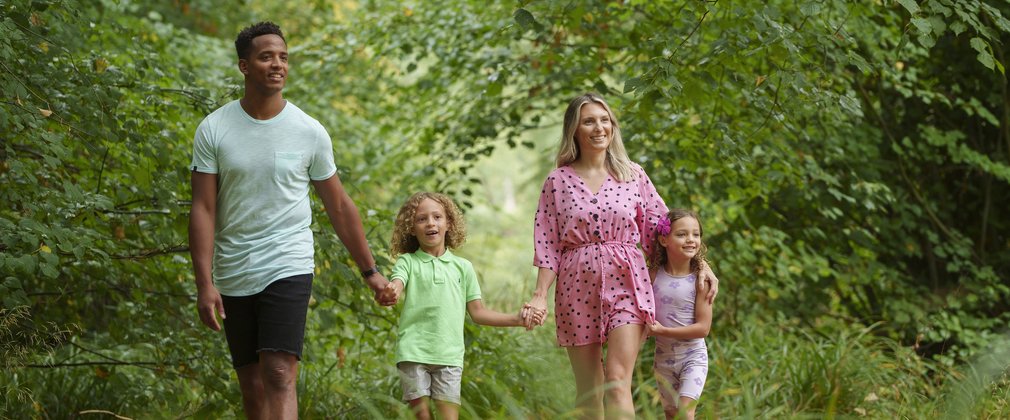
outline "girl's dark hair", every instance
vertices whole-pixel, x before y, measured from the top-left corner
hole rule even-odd
[[[707,251],[707,247],[704,241],[704,230],[699,216],[694,211],[678,208],[670,210],[665,217],[669,220],[671,225],[678,220],[685,217],[690,217],[695,219],[698,223],[702,239],[698,247],[698,251],[692,259],[690,263],[690,269],[693,273],[697,273],[701,268],[702,262],[704,262]],[[654,241],[652,254],[649,259],[649,268],[664,267],[668,260],[665,247],[660,244],[659,239],[660,235],[657,233]]]
[[[272,34],[277,35],[286,43],[282,32],[278,25],[268,21],[264,21],[252,25],[243,29],[238,35],[235,41],[236,51],[239,59],[247,59],[252,47],[252,40],[259,36]]]

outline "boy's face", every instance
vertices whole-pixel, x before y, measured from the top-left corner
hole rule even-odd
[[[281,91],[285,85],[288,69],[288,55],[285,42],[281,37],[273,34],[268,34],[254,37],[251,43],[252,47],[249,57],[239,60],[239,66],[246,79],[248,86],[258,90],[265,94],[275,93]]]
[[[418,240],[421,249],[430,254],[437,256],[442,254],[445,249],[445,236],[448,225],[447,217],[443,206],[439,203],[427,197],[418,204],[414,217],[413,233]]]

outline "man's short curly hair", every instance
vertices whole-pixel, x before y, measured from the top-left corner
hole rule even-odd
[[[447,221],[447,230],[445,240],[445,248],[455,248],[461,245],[465,240],[466,233],[464,220],[461,211],[451,198],[444,194],[433,192],[419,192],[412,195],[400,208],[396,219],[391,241],[392,253],[394,257],[400,254],[412,253],[420,249],[420,244],[413,231],[415,214],[418,206],[424,199],[430,199],[440,204],[444,208]]]
[[[243,29],[238,35],[235,41],[236,51],[239,59],[246,59],[251,52],[252,44],[252,40],[258,36],[271,34],[279,36],[286,43],[282,32],[278,25],[268,21],[264,21],[252,25]]]

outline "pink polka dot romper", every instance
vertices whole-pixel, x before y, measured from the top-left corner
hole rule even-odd
[[[622,325],[651,323],[654,318],[655,307],[645,259],[637,245],[641,243],[647,252],[651,249],[655,225],[659,217],[667,213],[667,208],[651,181],[639,165],[632,163],[635,179],[621,183],[609,175],[595,195],[570,166],[559,167],[550,173],[543,186],[535,219],[535,266],[552,270],[558,275],[555,293],[555,317],[557,324],[557,338],[559,346],[576,346],[605,342],[610,331]]]

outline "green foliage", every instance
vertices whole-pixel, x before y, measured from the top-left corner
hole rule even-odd
[[[137,417],[239,415],[238,392],[222,336],[209,333],[196,319],[186,240],[189,198],[187,170],[193,131],[203,116],[240,93],[231,38],[239,28],[260,19],[274,19],[287,31],[292,68],[285,96],[319,119],[333,136],[340,175],[364,216],[367,234],[381,266],[391,266],[387,245],[390,223],[401,201],[420,188],[446,191],[465,204],[474,234],[461,252],[475,261],[493,307],[511,311],[528,295],[532,213],[540,183],[550,166],[566,99],[588,89],[601,92],[617,113],[631,158],[644,166],[669,204],[701,210],[714,265],[723,282],[711,346],[715,363],[700,415],[715,417],[849,415],[920,417],[958,410],[928,403],[957,393],[937,384],[955,383],[1010,320],[1010,221],[1001,214],[1010,202],[1010,135],[1004,40],[1010,31],[1005,2],[940,0],[883,2],[809,1],[728,2],[384,1],[314,1],[265,5],[253,2],[8,0],[0,6],[0,327],[6,363],[0,381],[0,415],[19,418],[75,416],[87,409]],[[390,357],[395,336],[396,312],[375,307],[316,203],[317,268],[300,389],[303,414],[324,417],[405,417]],[[572,396],[565,358],[544,329],[533,335],[469,327],[463,414],[473,417],[569,416]],[[1006,378],[998,377],[975,388],[974,413],[981,417],[1006,414]],[[659,416],[646,369],[635,391],[646,416]]]
[[[872,328],[859,329],[841,325],[824,326],[831,336],[811,333],[808,329],[782,323],[778,325],[755,323],[709,340],[710,367],[708,380],[697,413],[699,417],[776,418],[853,416],[884,417],[920,417],[934,408],[930,403],[939,393],[926,374],[932,371],[932,365],[892,340],[871,336]],[[660,410],[655,380],[649,377],[639,386],[641,405]],[[644,355],[643,365],[651,366],[651,344]]]

